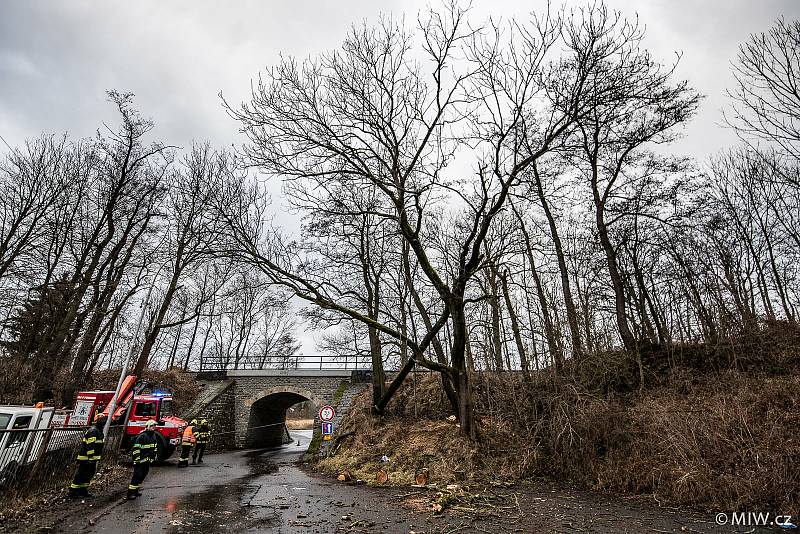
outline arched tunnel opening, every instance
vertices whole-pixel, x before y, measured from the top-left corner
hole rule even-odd
[[[304,396],[293,392],[278,392],[267,395],[252,404],[250,411],[246,441],[246,448],[259,448],[279,446],[288,442],[285,423],[288,409],[297,404],[312,400]]]

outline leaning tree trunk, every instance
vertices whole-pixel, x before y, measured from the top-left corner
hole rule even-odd
[[[601,213],[598,210],[597,221],[599,238],[606,256],[608,272],[611,280],[615,298],[615,318],[624,347],[629,353],[635,353],[637,346],[635,338],[630,329],[626,313],[626,299],[622,279],[617,264],[616,253],[610,241]]]
[[[176,271],[171,279],[163,300],[148,332],[140,354],[133,371],[134,376],[141,376],[148,363],[150,354],[154,347],[161,329],[165,317],[177,289],[177,282],[180,275],[180,271]]]

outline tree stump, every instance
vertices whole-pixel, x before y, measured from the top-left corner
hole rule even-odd
[[[388,482],[389,478],[388,473],[383,469],[379,469],[376,474],[375,481],[380,484],[384,484]]]

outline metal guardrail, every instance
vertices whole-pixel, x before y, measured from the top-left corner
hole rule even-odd
[[[251,370],[275,369],[280,370],[370,370],[372,366],[370,357],[362,355],[344,355],[340,356],[326,355],[294,355],[290,356],[283,356],[259,357],[251,356],[237,360],[233,358],[211,357],[205,357],[200,363],[200,371]]]
[[[62,487],[67,487],[77,468],[75,460],[81,445],[83,436],[88,427],[62,427],[58,428],[0,430],[0,509],[3,502]],[[113,426],[109,431],[109,435],[105,437],[101,465],[115,465],[119,459],[121,445],[124,434],[124,426]]]

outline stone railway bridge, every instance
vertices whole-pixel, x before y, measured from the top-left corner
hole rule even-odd
[[[369,386],[371,379],[370,371],[338,368],[304,369],[283,369],[224,370],[197,372],[197,378],[204,386],[194,404],[183,416],[188,420],[195,418],[206,418],[212,426],[212,436],[211,449],[245,448],[269,447],[288,442],[288,433],[285,425],[287,408],[301,402],[310,401],[318,408],[329,403],[336,408],[335,428],[347,411],[354,396]],[[315,438],[319,433],[319,416],[315,416]]]

